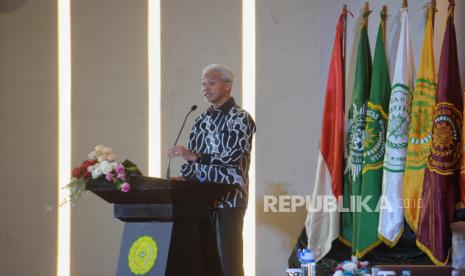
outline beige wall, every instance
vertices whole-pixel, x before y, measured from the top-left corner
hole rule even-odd
[[[56,2],[45,0],[34,1],[1,1],[0,6],[0,157],[0,173],[2,180],[2,186],[0,194],[0,275],[51,275],[55,274],[56,258],[56,213],[55,209],[57,192],[56,180],[57,176],[57,99],[56,10]]]
[[[322,104],[336,19],[344,2],[357,17],[362,1],[256,0],[257,46],[256,138],[257,200],[256,260],[257,275],[283,275],[288,256],[303,225],[306,213],[302,208],[293,213],[263,213],[263,195],[274,194],[308,195],[313,187],[321,123]],[[56,254],[57,134],[57,58],[56,0],[2,0],[0,5],[0,152],[2,156],[0,170],[4,183],[0,200],[0,275],[54,275]],[[112,146],[121,158],[128,158],[137,163],[143,172],[147,174],[147,112],[147,0],[74,0],[72,4],[72,82],[73,99],[72,120],[72,163],[76,166],[97,143]],[[200,69],[211,63],[226,63],[236,72],[232,96],[241,104],[241,26],[241,1],[221,0],[163,0],[162,5],[162,146],[165,151],[173,142],[185,114],[192,104],[197,104],[199,108],[188,122],[179,143],[185,143],[194,117],[207,107],[200,94]],[[112,206],[92,195],[87,195],[72,210],[72,275],[114,275],[123,223],[113,219]],[[415,50],[415,61],[418,65],[423,29],[423,6],[426,1],[410,1],[410,25]],[[465,85],[465,5],[457,0],[456,23],[462,81]],[[390,13],[387,26],[388,50],[393,68],[395,41],[399,27],[398,12],[401,0],[389,1]],[[373,51],[382,0],[370,1],[374,12],[370,18],[369,33]],[[437,46],[441,46],[447,0],[439,1],[436,32]],[[348,18],[348,54],[356,33],[355,19]],[[176,173],[181,162],[177,161],[172,164],[172,174]],[[166,160],[163,156],[163,175],[166,169]]]
[[[286,6],[279,0],[258,0],[257,5],[257,65],[256,120],[257,124],[256,147],[256,164],[257,168],[256,199],[257,216],[256,237],[256,259],[257,275],[284,275],[284,270],[287,266],[287,259],[299,232],[302,228],[305,217],[305,209],[300,209],[295,213],[263,213],[263,195],[305,195],[311,190],[313,176],[315,172],[319,131],[317,128],[320,109],[319,88],[319,63],[325,61],[320,55],[320,19],[317,13],[309,17],[309,12],[318,10],[320,5],[318,1],[293,1]]]
[[[189,132],[195,117],[209,106],[203,99],[201,91],[201,70],[206,66],[213,63],[228,64],[235,73],[232,95],[240,105],[241,101],[241,34],[241,1],[221,0],[204,0],[200,1],[182,0],[163,0],[162,5],[162,137],[162,147],[164,152],[173,145],[184,117],[192,105],[197,105],[198,109],[191,115],[179,140],[179,144],[186,144]],[[180,159],[173,159],[171,166],[171,175],[178,175],[179,168],[182,163]],[[162,158],[162,176],[166,174],[167,158]]]
[[[97,143],[111,146],[122,160],[126,158],[138,164],[143,172],[147,173],[147,146],[148,142],[147,117],[147,35],[146,1],[109,0],[81,0],[71,1],[72,35],[72,126],[72,150],[73,164],[79,164]],[[83,198],[72,210],[72,222],[71,267],[72,275],[115,275],[123,223],[113,218],[113,207],[96,196],[90,195]]]

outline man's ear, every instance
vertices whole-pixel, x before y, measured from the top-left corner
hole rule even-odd
[[[226,90],[231,91],[232,87],[232,82],[231,81],[227,81],[226,80],[225,85]]]

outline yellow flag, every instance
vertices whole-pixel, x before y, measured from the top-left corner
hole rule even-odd
[[[432,135],[433,117],[433,111],[436,99],[436,92],[437,86],[435,72],[433,41],[433,8],[429,7],[428,11],[421,58],[416,80],[412,104],[411,122],[408,140],[405,175],[404,180],[403,202],[406,221],[415,233],[417,232],[423,187],[424,173],[426,162],[430,151]]]

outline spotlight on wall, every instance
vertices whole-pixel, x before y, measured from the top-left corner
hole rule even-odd
[[[59,69],[58,86],[58,99],[59,104],[58,109],[58,128],[59,132],[58,143],[58,202],[62,202],[68,195],[68,190],[62,188],[70,181],[71,161],[71,54],[70,19],[70,0],[57,0],[58,10],[58,65]],[[57,236],[57,276],[70,276],[70,234],[71,224],[70,215],[71,211],[69,202],[58,209]]]
[[[149,141],[148,149],[149,169],[149,176],[161,177],[161,102],[161,17],[160,0],[148,0],[148,87],[149,93],[148,100],[149,104],[148,109],[149,119],[148,117]]]
[[[242,5],[243,9],[242,14],[242,37],[243,41],[242,52],[242,105],[251,115],[255,120],[255,45],[256,31],[255,22],[255,0],[243,0]],[[244,236],[244,271],[246,276],[255,276],[255,187],[256,178],[255,171],[255,141],[258,137],[255,137],[251,157],[251,162],[249,170],[249,199],[248,206],[244,221],[243,238]]]

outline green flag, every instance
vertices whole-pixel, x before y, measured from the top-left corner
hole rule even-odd
[[[354,224],[354,232],[357,242],[352,246],[356,256],[360,258],[380,243],[378,236],[378,228],[379,212],[377,208],[378,203],[382,190],[383,166],[385,148],[387,121],[387,113],[389,105],[390,93],[391,88],[389,74],[389,70],[384,40],[386,14],[381,11],[381,19],[379,27],[375,50],[369,100],[368,99],[364,143],[361,192],[360,197],[361,202],[366,202],[366,205],[362,205],[358,214],[357,224]]]
[[[363,156],[363,140],[365,128],[365,123],[367,107],[366,107],[369,94],[371,75],[371,54],[367,31],[369,11],[365,11],[360,26],[360,38],[357,52],[356,71],[351,103],[349,110],[344,150],[346,160],[345,164],[343,190],[343,208],[350,208],[351,202],[351,196],[360,195],[361,185],[362,180],[361,176]],[[340,240],[349,246],[356,242],[354,239],[353,225],[357,225],[357,218],[356,213],[347,212],[343,212],[341,216],[341,233]]]

